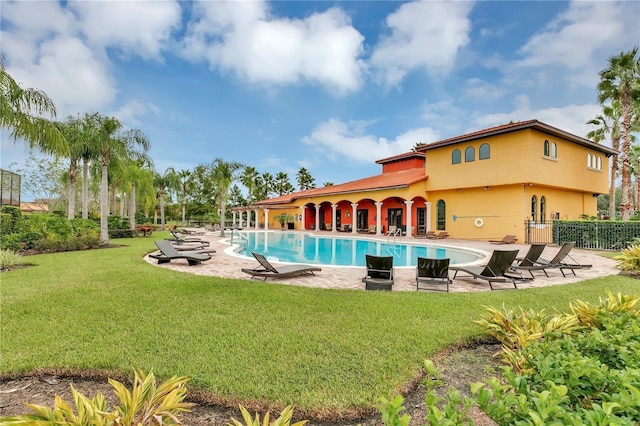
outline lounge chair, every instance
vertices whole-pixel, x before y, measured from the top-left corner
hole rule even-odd
[[[402,229],[396,226],[392,225],[390,226],[389,226],[387,234],[389,236],[396,236],[401,235],[402,231]]]
[[[332,224],[330,223],[326,223],[324,227],[324,230],[328,231],[332,231]]]
[[[416,280],[416,290],[445,290],[449,293],[449,286],[452,282],[448,275],[450,260],[449,258],[441,259],[436,259],[417,257]],[[429,286],[426,288],[421,288],[421,284]]]
[[[500,240],[489,240],[490,243],[495,244],[512,244],[516,242],[518,238],[514,235],[506,235]]]
[[[343,232],[351,232],[351,225],[347,224],[343,225],[342,233]],[[337,229],[340,230],[340,228]]]
[[[162,241],[154,241],[160,252],[149,254],[151,258],[157,259],[158,264],[167,263],[175,259],[186,259],[191,266],[194,265],[199,264],[203,261],[211,259],[210,253],[200,253],[192,251],[177,251],[170,241],[164,240]]]
[[[493,283],[511,283],[517,289],[515,278],[505,275],[509,268],[516,258],[519,250],[507,251],[494,250],[490,259],[486,265],[482,266],[454,266],[449,269],[455,272],[453,279],[455,279],[458,272],[464,272],[470,275],[475,279],[488,280],[491,290],[494,290]]]
[[[367,231],[371,234],[376,234],[377,232],[377,225],[370,225],[369,227],[369,231]]]
[[[252,276],[252,278],[262,278],[266,281],[267,278],[287,278],[295,276],[307,275],[311,275],[315,276],[314,271],[321,271],[321,267],[299,264],[291,265],[287,265],[276,267],[271,264],[263,255],[252,252],[252,254],[260,264],[260,266],[252,269],[247,268],[243,268],[242,271]]]
[[[366,274],[362,281],[365,282],[365,290],[381,290],[390,291],[394,283],[393,256],[380,256],[366,255]]]
[[[531,276],[531,279],[534,279],[533,270],[537,270],[536,263],[540,257],[546,246],[546,243],[535,243],[530,246],[528,251],[524,257],[515,259],[518,262],[511,265],[510,270],[515,272],[521,275],[521,271],[528,271]]]
[[[201,245],[209,246],[210,244],[209,242],[195,237],[186,237],[186,238],[179,235],[176,231],[172,230],[170,231],[173,237],[166,240],[173,242],[177,244],[194,243],[203,244]]]
[[[569,270],[576,276],[575,270],[592,268],[592,265],[586,264],[581,264],[574,259],[569,254],[574,247],[576,242],[565,242],[555,255],[553,259],[547,260],[543,258],[539,258],[534,265],[527,268],[530,272],[535,271],[541,271],[548,277],[547,269],[559,269],[564,277],[566,277],[565,270]],[[564,260],[568,258],[571,263]]]

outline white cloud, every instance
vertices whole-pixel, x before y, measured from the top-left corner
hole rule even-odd
[[[535,119],[545,123],[569,132],[581,137],[585,137],[587,133],[593,129],[593,127],[585,123],[601,112],[600,106],[596,104],[567,105],[560,107],[552,107],[537,109],[531,109],[528,98],[524,95],[519,95],[516,100],[516,108],[511,112],[482,115],[473,119],[474,127],[465,130],[465,132],[475,131],[489,127],[505,124],[511,121],[523,121]]]
[[[302,139],[304,143],[311,145],[322,151],[330,158],[339,158],[343,161],[349,159],[367,163],[374,162],[379,159],[409,151],[416,143],[437,140],[438,136],[431,128],[412,129],[398,136],[393,140],[368,134],[364,134],[364,129],[361,122],[353,122],[345,123],[336,119],[330,119],[316,127],[312,133]]]
[[[133,127],[140,126],[140,121],[138,121],[137,117],[150,113],[155,115],[159,115],[159,109],[154,103],[144,103],[136,99],[134,99],[129,101],[113,112],[108,115],[118,118],[121,122],[125,123],[127,127]]]
[[[492,100],[500,98],[506,94],[506,90],[488,82],[477,78],[473,78],[466,80],[465,85],[464,95],[475,99],[486,100]]]
[[[605,67],[607,58],[624,50],[628,50],[638,43],[638,21],[640,14],[640,8],[637,2],[615,2],[611,1],[599,2],[572,1],[569,5],[568,9],[560,14],[543,29],[531,38],[519,51],[525,57],[516,63],[518,68],[514,72],[522,72],[522,68],[538,71],[544,69],[547,73],[546,79],[562,77],[569,81],[570,86],[583,86],[594,87],[598,78],[598,72]],[[566,69],[562,72],[555,72],[553,66]]]
[[[171,31],[179,27],[181,22],[181,12],[180,5],[175,1],[94,1],[74,0],[69,3],[69,8],[77,13],[79,26],[87,38],[88,44],[101,48],[106,46],[119,49],[126,54],[136,55],[146,59],[161,59],[160,53],[163,47],[170,39]]]
[[[471,22],[468,16],[473,4],[472,2],[445,2],[426,1],[405,3],[387,17],[386,22],[392,33],[376,46],[371,57],[371,63],[378,71],[379,78],[388,86],[398,85],[408,73],[415,69],[423,68],[431,74],[438,75],[445,73],[453,68],[459,50],[469,42],[469,33],[471,29]]]
[[[358,58],[362,51],[363,36],[351,26],[349,17],[340,9],[333,8],[321,13],[315,13],[304,19],[271,18],[264,2],[199,2],[193,7],[197,18],[189,25],[183,46],[183,55],[192,60],[206,59],[212,67],[230,71],[251,83],[280,85],[306,81],[323,85],[342,94],[356,90],[360,87],[364,65]]]

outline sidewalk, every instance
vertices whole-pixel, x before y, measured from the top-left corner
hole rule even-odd
[[[219,232],[215,232],[197,236],[211,242],[211,247],[217,251],[212,254],[212,259],[196,266],[189,266],[186,260],[174,260],[168,264],[157,265],[155,260],[145,256],[146,261],[160,267],[194,274],[230,278],[250,279],[249,275],[242,272],[240,268],[252,268],[258,265],[255,260],[228,254],[233,250],[228,243],[229,236],[222,238],[218,236]],[[619,274],[615,261],[601,256],[592,251],[573,249],[570,254],[577,262],[594,265],[591,269],[577,270],[575,276],[566,270],[567,278],[557,269],[548,271],[549,277],[545,277],[542,272],[535,272],[535,281],[518,282],[518,289],[525,289],[553,285],[570,284],[588,279]],[[319,288],[364,290],[364,284],[361,280],[365,272],[364,267],[340,267],[322,266],[322,272],[316,272],[316,277],[308,276],[279,280],[268,280],[268,282],[279,282],[283,284]],[[440,240],[416,240],[412,238],[398,238],[399,242],[414,242],[418,244],[435,244],[441,246],[455,246],[484,251],[489,255],[493,250],[518,249],[522,257],[528,250],[529,246],[524,244],[495,245],[485,241],[476,241],[452,239]],[[450,287],[450,292],[490,291],[489,284],[485,281],[474,280],[470,277],[462,277],[460,273]],[[395,278],[394,291],[416,291],[415,278],[415,268],[395,268]],[[549,259],[553,257],[560,247],[547,246],[542,256]],[[358,235],[359,238],[375,238],[375,236]],[[318,235],[331,236],[328,232],[319,232]],[[154,246],[150,239],[150,249]]]

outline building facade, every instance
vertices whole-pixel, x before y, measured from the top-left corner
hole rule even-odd
[[[383,235],[395,229],[408,236],[419,237],[430,231],[447,231],[451,237],[485,240],[512,234],[524,241],[525,223],[544,225],[550,219],[578,219],[583,215],[597,215],[597,195],[608,193],[609,159],[616,151],[535,120],[511,123],[416,147],[414,151],[379,160],[381,174],[337,185],[297,192],[258,202],[233,212],[239,214],[240,226],[252,210],[258,219],[253,226],[271,229],[323,230],[330,232],[360,232]]]

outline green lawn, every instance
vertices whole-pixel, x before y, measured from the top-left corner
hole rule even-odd
[[[186,375],[191,377],[190,388],[206,390],[227,401],[260,400],[294,405],[305,411],[348,411],[371,407],[379,396],[390,397],[420,371],[423,361],[445,347],[480,335],[480,328],[472,322],[484,313],[483,305],[567,310],[568,303],[577,299],[596,301],[608,291],[630,294],[638,291],[638,280],[618,276],[568,285],[526,290],[471,293],[375,292],[312,289],[246,280],[197,276],[158,268],[141,260],[154,247],[152,238],[113,240],[125,247],[34,256],[25,259],[37,266],[1,273],[0,375],[13,376],[41,368],[92,369],[130,374],[133,367],[153,372],[158,376]],[[162,238],[164,234],[155,232],[153,237]]]

